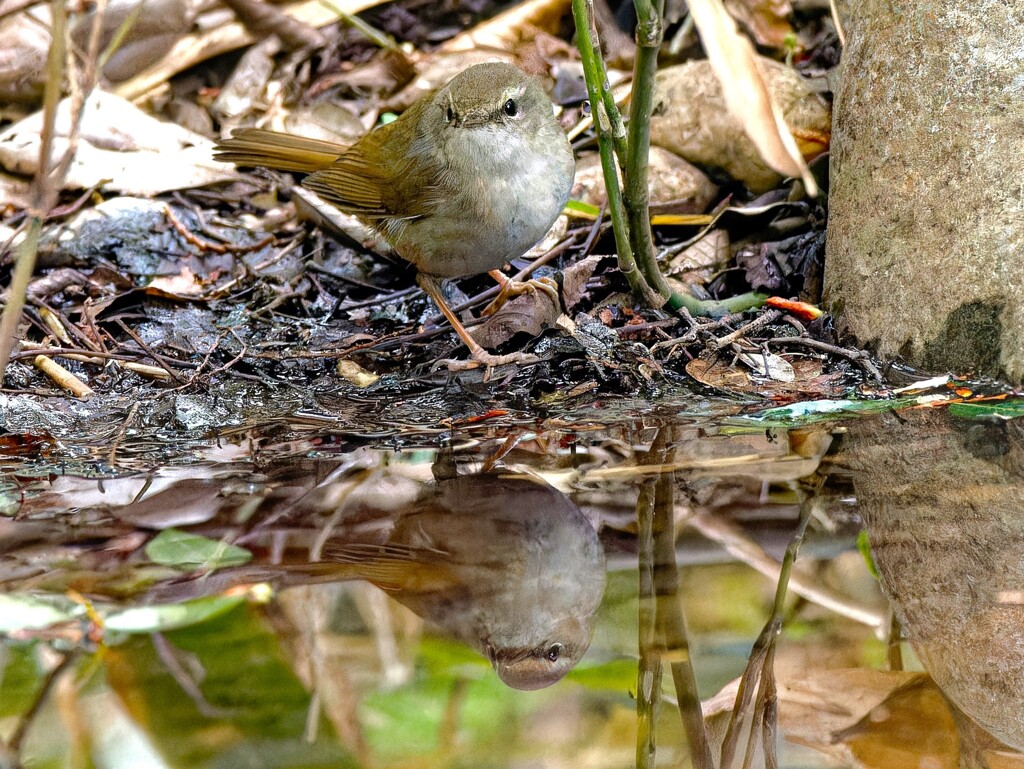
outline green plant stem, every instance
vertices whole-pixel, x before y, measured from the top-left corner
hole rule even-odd
[[[618,256],[619,267],[637,298],[652,306],[660,306],[665,302],[648,285],[636,265],[630,243],[629,230],[619,184],[615,154],[615,140],[607,109],[602,113],[602,106],[611,101],[614,110],[614,100],[609,95],[610,89],[605,88],[607,81],[603,61],[598,47],[593,6],[589,0],[572,0],[573,14],[577,32],[577,43],[580,53],[598,141],[601,161],[608,197],[608,209],[612,222]]]
[[[674,292],[658,268],[650,223],[648,172],[650,140],[650,115],[653,104],[654,81],[657,69],[657,58],[663,34],[661,2],[657,7],[649,0],[635,0],[634,4],[638,18],[636,32],[637,49],[635,58],[626,155],[624,165],[624,203],[630,227],[630,239],[634,257],[647,283],[666,299]]]
[[[15,248],[15,260],[10,284],[7,291],[7,301],[0,319],[0,382],[2,382],[4,374],[15,344],[18,327],[24,307],[27,289],[34,271],[42,220],[40,216],[32,216],[28,219],[23,241]]]
[[[769,294],[755,292],[749,292],[720,300],[701,300],[687,294],[673,294],[682,300],[680,306],[685,307],[694,315],[721,317],[728,314],[739,313],[752,308],[762,307]],[[672,309],[679,309],[674,305]]]

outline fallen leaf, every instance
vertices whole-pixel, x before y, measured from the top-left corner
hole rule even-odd
[[[698,165],[721,168],[755,192],[767,191],[778,184],[784,174],[799,175],[797,165],[789,165],[781,173],[763,159],[757,145],[747,133],[752,132],[757,138],[767,131],[778,132],[774,123],[766,124],[766,114],[748,118],[733,114],[729,105],[738,96],[732,84],[724,90],[707,59],[665,68],[656,77],[654,101],[651,120],[651,141]],[[751,63],[779,110],[780,117],[792,131],[810,136],[820,136],[826,148],[831,124],[831,111],[827,103],[809,87],[797,72],[769,59],[757,56]]]
[[[725,5],[731,15],[745,27],[760,46],[782,49],[786,47],[788,42],[795,34],[793,27],[788,20],[794,11],[788,0],[725,0]]]
[[[824,314],[821,309],[809,303],[785,299],[780,297],[769,297],[765,302],[766,306],[781,309],[804,320],[811,321],[820,317]]]
[[[336,369],[339,375],[353,385],[359,388],[365,388],[371,386],[380,379],[380,375],[374,373],[367,370],[354,361],[349,359],[343,359],[338,361]]]
[[[678,254],[672,257],[665,269],[665,274],[685,284],[706,284],[718,270],[722,268],[730,259],[730,241],[728,233],[725,229],[715,229],[709,231],[705,236]]]
[[[180,271],[177,275],[169,276],[163,276],[155,278],[145,287],[145,292],[152,295],[175,299],[188,299],[201,295],[204,291],[203,287],[198,278],[187,266],[182,266]]]
[[[481,325],[474,327],[472,334],[475,340],[484,347],[492,349],[506,342],[519,333],[525,333],[533,337],[539,336],[543,330],[552,325],[561,313],[558,300],[542,290],[534,290],[520,295],[507,302]]]
[[[732,19],[725,10],[721,0],[690,0],[688,7],[699,32],[703,46],[716,77],[722,83],[724,96],[729,111],[742,126],[744,131],[769,167],[785,176],[801,177],[810,196],[817,195],[817,186],[784,119],[784,112],[775,102],[761,74],[762,70],[750,41],[739,33]]]
[[[178,126],[155,119],[120,97],[108,92],[94,91],[85,105],[76,155],[68,170],[64,189],[96,188],[150,197],[171,190],[186,189],[238,178],[232,166],[212,160],[213,144],[207,139]],[[26,176],[35,174],[38,167],[42,113],[38,111],[0,133],[0,165],[9,171]],[[68,147],[68,131],[70,124],[70,99],[64,99],[58,107],[53,155],[60,157]]]
[[[600,263],[605,257],[598,255],[592,255],[573,263],[562,272],[562,293],[563,303],[567,311],[572,309],[587,295],[587,285]]]

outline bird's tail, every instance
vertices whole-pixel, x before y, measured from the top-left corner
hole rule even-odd
[[[328,167],[346,150],[346,146],[332,142],[295,136],[286,133],[254,128],[244,128],[233,132],[232,137],[217,141],[214,158],[220,161],[232,163],[239,166],[259,166],[284,171],[311,173]]]

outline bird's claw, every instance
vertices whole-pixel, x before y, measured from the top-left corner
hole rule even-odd
[[[549,296],[557,305],[560,301],[558,282],[552,277],[542,277],[524,281],[516,281],[508,279],[504,282],[498,295],[481,313],[482,317],[493,315],[511,298],[520,295],[537,291],[541,291]]]

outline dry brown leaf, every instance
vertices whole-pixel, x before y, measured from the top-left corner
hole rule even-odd
[[[114,83],[127,80],[161,59],[190,29],[194,18],[193,7],[185,0],[147,0],[141,4],[136,0],[109,0],[105,7],[100,38],[100,50],[105,50],[120,32],[123,25],[130,21],[130,25],[116,49],[103,67],[103,75]],[[72,38],[82,50],[86,50],[96,8],[76,19],[71,29]]]
[[[558,300],[541,290],[533,290],[516,297],[506,303],[483,323],[472,330],[472,334],[475,340],[484,347],[492,349],[509,340],[518,333],[525,333],[535,337],[554,323],[561,313]]]
[[[153,279],[145,288],[145,292],[152,295],[175,299],[190,299],[202,295],[204,291],[203,287],[197,276],[186,266],[182,266],[178,274],[169,276],[161,276]]]
[[[354,361],[349,359],[343,359],[338,361],[336,368],[338,374],[343,378],[353,385],[359,388],[365,388],[371,386],[380,379],[380,375],[367,370]]]
[[[729,235],[725,229],[715,229],[709,231],[705,236],[672,258],[664,271],[666,275],[685,284],[703,284],[708,282],[716,272],[726,264],[731,256]]]
[[[583,259],[575,262],[566,268],[562,274],[562,293],[564,306],[567,311],[572,310],[586,295],[587,284],[603,257],[599,255],[591,255]]]
[[[715,74],[722,85],[725,102],[730,112],[756,147],[768,166],[783,175],[802,178],[808,193],[815,196],[817,186],[784,120],[784,112],[774,101],[763,79],[753,47],[748,39],[739,34],[733,21],[722,5],[721,0],[692,0],[688,5]]]
[[[0,103],[19,102],[34,103],[40,98],[46,78],[45,70],[50,40],[49,28],[51,23],[49,3],[41,3],[16,14],[0,19]]]
[[[489,20],[458,35],[441,45],[441,51],[446,52],[475,50],[512,51],[525,40],[532,38],[537,30],[557,34],[560,22],[570,6],[569,0],[528,0],[514,6]]]
[[[685,368],[687,373],[697,381],[712,388],[730,391],[749,391],[751,384],[750,377],[743,371],[732,367],[723,362],[717,361],[709,361],[698,358],[688,362]]]
[[[136,99],[167,82],[171,77],[203,61],[254,42],[256,38],[239,21],[216,26],[182,37],[167,54],[154,64],[116,88],[116,94],[128,99]],[[330,6],[316,0],[302,0],[280,6],[278,10],[295,20],[317,28],[336,23],[338,19],[335,7],[354,14],[383,3],[385,0],[334,0]]]
[[[783,177],[767,164],[745,131],[744,126],[728,109],[722,86],[706,59],[666,68],[656,76],[654,104],[651,121],[651,141],[694,163],[704,166],[721,168],[755,192],[765,191],[776,186]],[[798,73],[772,60],[758,57],[755,61],[762,78],[790,128],[803,137],[815,137],[815,142],[806,142],[811,157],[827,147],[832,114],[827,103],[810,89]]]
[[[729,392],[755,394],[760,397],[771,397],[782,400],[800,397],[836,397],[840,376],[833,374],[824,375],[821,361],[815,358],[774,356],[770,358],[775,363],[784,363],[788,370],[777,369],[771,373],[791,375],[792,379],[788,381],[779,379],[767,380],[760,378],[756,381],[737,365],[731,365],[729,360],[721,359],[710,361],[698,358],[691,361],[686,365],[687,373],[702,384]]]
[[[793,27],[788,21],[794,10],[788,0],[725,0],[725,5],[729,13],[749,31],[759,45],[783,50],[789,37],[795,34]]]
[[[155,119],[116,95],[98,90],[93,92],[85,106],[76,156],[69,168],[64,184],[65,190],[95,187],[136,195],[155,195],[171,190],[193,188],[238,177],[233,167],[212,160],[212,142],[181,127]],[[38,166],[42,112],[37,112],[0,133],[0,166],[11,172],[27,176],[34,175]],[[68,145],[70,101],[66,99],[58,106],[54,147],[55,156],[60,157]]]

